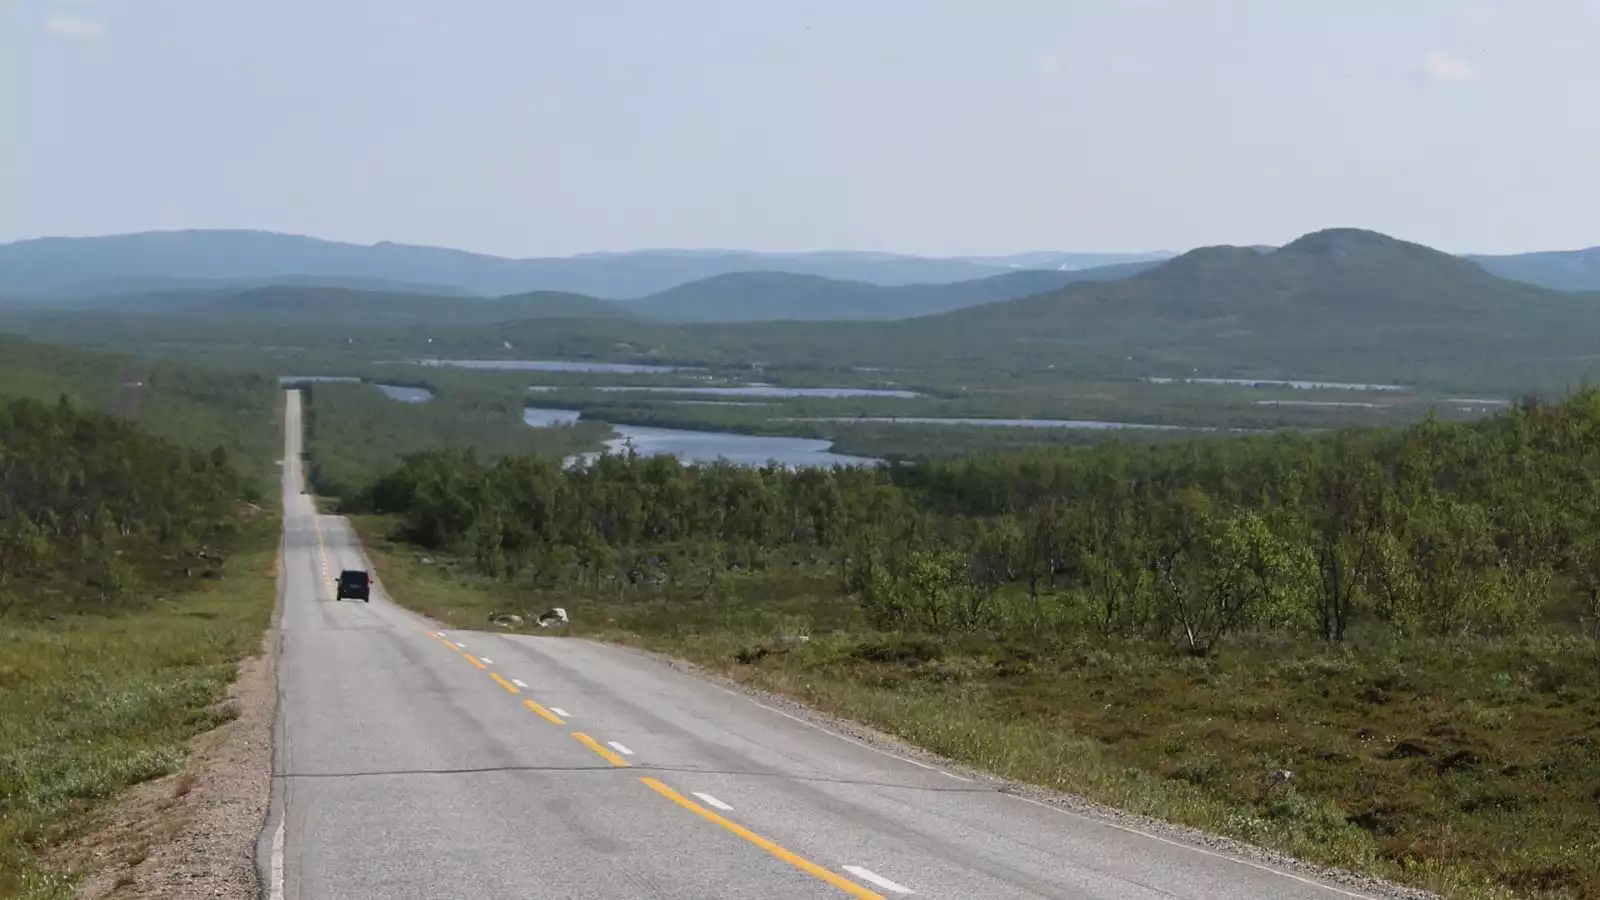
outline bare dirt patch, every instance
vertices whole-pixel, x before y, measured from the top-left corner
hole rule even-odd
[[[232,720],[193,739],[190,757],[182,772],[133,787],[102,812],[84,834],[60,847],[51,862],[81,875],[79,898],[189,900],[193,898],[255,900],[261,893],[254,862],[255,842],[269,803],[275,695],[275,632],[269,632],[261,654],[239,661],[239,673],[222,704]]]

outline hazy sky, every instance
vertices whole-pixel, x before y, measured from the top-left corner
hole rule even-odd
[[[93,0],[0,0],[0,239],[198,227],[262,228],[360,242],[391,240],[527,256],[642,247],[855,248],[938,254],[1060,250],[1180,250],[1212,243],[1277,243],[1328,225],[1368,227],[1456,252],[1566,249],[1600,243],[1600,0],[839,0]]]

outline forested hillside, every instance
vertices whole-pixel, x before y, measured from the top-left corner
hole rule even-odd
[[[258,374],[223,372],[194,366],[144,360],[125,354],[98,352],[22,340],[0,334],[0,396],[25,397],[52,403],[64,394],[83,408],[108,412],[139,425],[143,432],[168,439],[183,447],[209,452],[218,446],[250,479],[263,484],[276,472],[274,461],[282,454],[278,417],[279,393],[274,379]]]
[[[180,571],[215,570],[221,555],[218,547],[236,528],[246,482],[220,449],[208,454],[182,449],[115,418],[81,409],[65,401],[53,405],[17,398],[0,406],[0,613],[12,609],[24,613],[40,609],[56,610],[59,603],[85,599],[112,605],[136,595],[136,586],[147,577],[159,580]]]
[[[532,457],[485,464],[452,452],[413,456],[361,497],[428,559],[424,565],[390,554],[386,577],[400,591],[438,599],[428,575],[442,565],[486,578],[482,601],[426,600],[422,606],[443,617],[564,605],[580,630],[607,632],[688,655],[984,766],[1330,862],[1374,870],[1433,887],[1470,885],[1527,896],[1578,897],[1600,882],[1600,856],[1575,850],[1569,838],[1588,827],[1600,769],[1600,391],[1583,391],[1556,405],[1529,401],[1501,417],[1468,425],[1426,421],[1404,430],[1124,444],[928,462],[877,470],[753,470],[721,465],[680,468],[668,459],[604,458],[584,472]]]

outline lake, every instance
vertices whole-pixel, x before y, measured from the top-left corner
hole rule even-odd
[[[580,412],[576,410],[535,408],[529,407],[524,410],[524,423],[532,427],[550,427],[574,424],[579,420]]]
[[[751,401],[703,400],[668,400],[664,403],[675,405],[707,406],[718,407],[764,407],[772,405],[765,402]]]
[[[1318,389],[1364,391],[1403,391],[1408,389],[1404,386],[1389,384],[1372,384],[1292,380],[1187,377],[1147,377],[1140,380],[1154,384],[1172,384],[1177,383],[1288,388],[1304,390]]]
[[[475,369],[585,373],[634,374],[661,374],[682,371],[702,371],[696,367],[664,366],[578,361],[546,360],[448,360],[427,359],[411,361],[415,364],[430,366],[446,366]]]
[[[914,399],[924,395],[908,390],[827,387],[817,388],[782,387],[766,384],[748,384],[732,387],[684,386],[638,386],[616,385],[592,386],[568,386],[605,392],[688,394],[692,395],[776,398],[849,398],[872,397],[903,399]],[[528,389],[535,392],[546,392],[562,389],[555,386],[533,386]]]
[[[1390,404],[1379,404],[1371,402],[1355,401],[1324,401],[1302,400],[1257,400],[1255,405],[1279,407],[1332,408],[1357,408],[1366,409],[1389,408]]]
[[[404,403],[420,403],[432,400],[434,396],[430,389],[408,386],[385,384],[374,384],[377,389],[390,398]]]
[[[776,421],[854,423],[962,425],[1001,427],[1057,428],[1098,430],[1129,429],[1214,431],[1214,428],[1087,420],[1074,420],[1002,418],[922,417],[840,417],[785,418]]]
[[[607,453],[624,453],[630,441],[640,456],[674,455],[683,463],[713,462],[721,458],[739,465],[763,466],[772,460],[791,468],[842,465],[874,465],[880,460],[830,452],[832,441],[805,438],[751,435],[619,424],[613,424],[617,437],[605,443]],[[579,413],[574,410],[527,408],[524,417],[525,422],[536,427],[570,424],[579,420]],[[597,452],[569,458],[568,462],[586,462],[598,457]]]

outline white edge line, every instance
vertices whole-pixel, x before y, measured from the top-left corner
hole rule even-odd
[[[909,889],[860,866],[852,866],[848,865],[841,868],[858,878],[895,893],[908,894],[914,893]]]
[[[528,688],[528,685],[519,679],[512,679],[513,684],[520,688]]]
[[[630,756],[635,754],[633,751],[620,743],[615,741],[609,741],[608,745],[615,750],[624,755]]]
[[[708,805],[723,811],[733,811],[733,807],[709,794],[708,793],[694,792],[693,796],[697,797]]]
[[[570,714],[565,710],[555,707],[549,707],[550,711],[556,715],[563,718],[571,718]]]
[[[748,695],[720,685],[712,685],[724,692],[741,698],[754,705],[839,739],[869,750],[875,753],[907,763],[929,771],[934,771],[956,780],[970,783],[974,780],[944,770],[932,765],[896,754],[832,730],[803,718],[757,701]]]
[[[1187,842],[1170,839],[1099,817],[1091,816],[1009,792],[995,792],[1010,798],[1046,808],[1055,812],[1109,827],[1203,855],[1237,863],[1265,872],[1277,875],[1342,896],[1364,900],[1378,900],[1372,895],[1353,892],[1310,878],[1234,855],[1210,850]],[[712,684],[719,690],[742,699],[754,705],[844,741],[927,770],[937,771],[954,779],[969,783],[973,780],[916,760],[901,756],[839,733],[818,724],[755,700],[747,694],[720,685]]]
[[[285,831],[284,819],[280,819],[272,841],[269,869],[269,887],[268,896],[269,900],[283,900],[284,892],[284,864],[283,851]]]
[[[1373,895],[1357,893],[1314,879],[1237,856],[1212,850],[1189,843],[1161,836],[1133,827],[1082,813],[1012,793],[1003,793],[1002,795],[1092,823],[1102,825],[1196,853],[1240,864],[1289,879],[1342,896],[1364,900],[1378,900]]]

